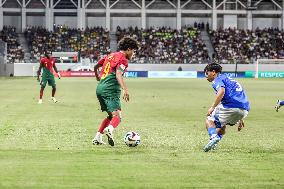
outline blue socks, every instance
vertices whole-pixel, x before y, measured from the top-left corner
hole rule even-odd
[[[210,137],[214,134],[218,134],[217,133],[215,128],[208,128],[208,133]]]
[[[208,128],[208,133],[211,139],[211,136],[215,134],[215,135],[219,135],[218,136],[221,140],[223,136],[222,134],[217,134],[216,129],[214,128]]]

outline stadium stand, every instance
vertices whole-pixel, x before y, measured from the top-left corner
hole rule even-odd
[[[142,30],[136,27],[134,28],[130,27],[126,29],[122,29],[118,26],[116,33],[118,42],[123,36],[129,36],[133,37],[137,39],[141,45],[140,50],[137,52],[136,57],[132,62],[141,63],[162,63],[160,64],[168,63],[180,63],[204,63],[208,62],[209,58],[208,53],[206,46],[200,37],[200,30],[190,27],[181,29],[181,30],[172,29],[168,27],[159,27]]]
[[[1,40],[7,43],[7,63],[15,63],[22,62],[24,58],[24,52],[19,42],[18,35],[16,32],[16,31],[15,27],[8,26],[4,26],[2,31],[0,31],[0,38]]]
[[[44,50],[57,51],[77,51],[80,56],[93,62],[104,54],[116,50],[116,43],[115,32],[119,40],[124,35],[135,35],[141,43],[141,48],[133,62],[140,63],[206,63],[212,58],[225,63],[231,63],[235,61],[243,63],[251,63],[260,58],[278,59],[284,57],[283,43],[284,15],[284,0],[278,0],[204,0],[200,1],[194,0],[178,0],[174,1],[154,0],[114,0],[102,1],[92,0],[84,1],[74,0],[38,1],[13,0],[0,2],[0,22],[1,38],[8,43],[8,62],[23,62],[23,56],[26,62],[37,62]],[[13,26],[2,28],[5,24]],[[24,32],[27,40],[22,39]],[[207,31],[211,35],[209,40]]]
[[[115,33],[117,42],[124,36],[130,36],[135,38],[140,42],[141,46],[132,63],[156,63],[161,64],[170,63],[174,64],[177,63],[181,64],[186,63],[207,63],[210,59],[207,48],[200,36],[201,30],[204,30],[204,24],[195,23],[193,27],[185,27],[180,30],[172,29],[168,27],[151,27],[148,29],[139,29],[135,27],[122,28],[118,26]],[[284,32],[277,28],[256,29],[255,31],[230,28],[225,29],[208,30],[214,51],[213,59],[217,60],[223,63],[235,63],[234,61],[241,63],[251,63],[260,58],[271,59],[279,59],[284,58]],[[65,26],[55,26],[53,32],[41,27],[27,27],[25,34],[31,54],[31,62],[37,62],[45,51],[60,52],[80,52],[80,56],[84,59],[87,59],[91,62],[95,62],[104,55],[110,52],[110,38],[109,31],[101,27],[87,28],[83,32],[79,29],[72,29]],[[19,42],[18,35],[16,32],[15,27],[5,26],[0,33],[0,38],[7,43],[8,51],[7,62],[12,63],[23,62],[24,52]]]
[[[250,63],[257,59],[263,58],[268,59],[278,59],[284,57],[284,50],[283,52],[284,44],[284,32],[276,28],[266,28],[262,30],[258,28],[254,31],[250,30],[246,30],[227,28],[229,29],[221,29],[214,31],[210,30],[210,34],[212,41],[213,46],[215,50],[215,58],[223,63],[234,63],[235,60],[241,63]]]
[[[28,41],[29,46],[31,53],[32,59],[38,61],[40,57],[45,51],[56,52],[80,52],[80,56],[83,58],[90,58],[91,62],[98,60],[100,57],[109,52],[110,46],[109,48],[110,41],[109,36],[109,32],[101,27],[87,28],[83,31],[79,29],[72,29],[65,26],[55,26],[53,32],[48,31],[44,28],[36,27],[28,27],[25,32],[25,35]]]

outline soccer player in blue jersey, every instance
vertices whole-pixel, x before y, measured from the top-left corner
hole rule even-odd
[[[284,105],[284,101],[277,100],[276,106],[275,107],[277,113],[282,105],[283,107]]]
[[[226,125],[232,126],[238,123],[238,130],[240,130],[244,125],[243,119],[247,116],[250,109],[250,105],[247,97],[241,85],[236,81],[230,78],[223,74],[221,74],[222,68],[219,64],[215,63],[211,63],[206,66],[204,70],[205,75],[208,81],[212,82],[212,86],[216,93],[216,97],[210,108],[208,109],[206,122],[206,126],[210,139],[208,143],[203,150],[206,152],[216,147],[217,144],[222,138],[225,133]]]

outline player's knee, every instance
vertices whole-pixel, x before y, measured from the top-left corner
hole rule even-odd
[[[205,126],[207,130],[209,128],[208,124],[208,120],[206,118],[205,122]]]
[[[205,124],[207,129],[210,128],[215,128],[215,124],[214,121],[207,119],[206,119],[205,123],[207,124]]]
[[[118,111],[114,111],[112,114],[113,117],[116,116],[120,119],[120,123],[122,119],[121,112],[120,110],[116,110]]]

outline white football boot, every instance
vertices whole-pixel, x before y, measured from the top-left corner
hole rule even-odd
[[[102,138],[102,134],[99,132],[97,132],[97,133],[93,140],[92,141],[93,144],[96,145],[102,145],[106,143],[104,142],[103,142]]]
[[[108,141],[109,145],[114,146],[113,133],[114,128],[112,127],[114,126],[110,125],[104,129],[104,132],[108,138]]]
[[[213,134],[211,138],[205,147],[202,149],[206,152],[207,152],[214,148],[215,150],[217,146],[217,143],[221,140],[219,136],[216,134],[214,136]]]
[[[42,104],[43,102],[42,98],[41,100],[40,98],[38,101],[38,104]]]

